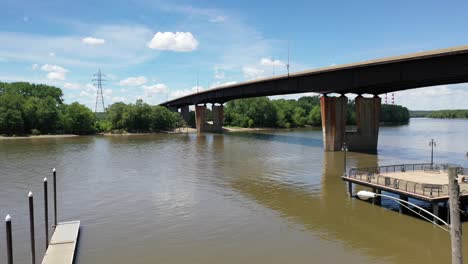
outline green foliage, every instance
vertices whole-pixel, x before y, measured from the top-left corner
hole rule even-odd
[[[90,109],[85,106],[76,102],[64,107],[62,114],[60,118],[61,120],[61,124],[63,128],[65,133],[78,134],[80,135],[85,134],[91,134],[95,132],[95,128],[94,125],[96,118],[94,114]]]
[[[86,107],[77,103],[72,104],[72,110],[68,110],[69,106],[65,105],[62,98],[63,94],[60,88],[44,85],[29,84],[24,82],[8,83],[0,83],[0,134],[13,135],[33,134],[34,135],[66,132],[69,133],[76,133],[72,131],[79,133],[90,133],[94,131],[92,122],[89,128],[89,119],[94,120],[94,114]]]
[[[141,132],[146,132],[165,131],[174,129],[177,126],[181,126],[185,124],[179,114],[172,112],[165,107],[159,106],[151,106],[145,103],[141,100],[137,100],[136,104],[127,104],[120,102],[110,105],[107,109],[107,115],[106,120],[110,126],[109,130],[116,131]]]
[[[460,119],[467,119],[468,117],[468,110],[438,110],[440,111],[435,111],[430,114],[429,117],[432,118],[441,118]]]
[[[381,107],[380,120],[381,122],[394,124],[403,123],[408,123],[410,117],[409,112],[409,110],[405,107],[397,105],[391,105],[383,104]]]
[[[230,126],[247,127],[277,127],[284,128],[303,127],[308,125],[317,126],[321,126],[321,116],[320,99],[316,95],[315,97],[302,97],[297,100],[287,100],[283,99],[275,100],[271,100],[267,97],[263,97],[235,100],[228,102],[225,108],[225,124]],[[407,108],[395,105],[382,105],[381,112],[381,121],[387,123],[407,123],[409,119],[409,112]],[[355,103],[352,99],[348,104],[346,110],[347,113],[346,120],[347,125],[356,125],[356,120]]]

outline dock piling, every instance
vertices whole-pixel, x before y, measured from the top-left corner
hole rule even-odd
[[[434,215],[440,217],[439,214],[439,206],[438,202],[433,202],[432,205],[432,210]],[[439,221],[434,217],[433,219],[433,223],[436,224],[438,224]]]
[[[31,258],[32,264],[35,264],[35,257],[36,259],[35,252],[35,237],[34,218],[34,212],[33,193],[31,192],[29,192],[28,197],[29,201],[29,205],[30,225],[30,229],[31,249]]]
[[[399,204],[399,213],[406,214],[407,212],[407,208],[405,207],[401,204]],[[408,199],[408,196],[402,195],[400,193],[400,199],[406,201],[407,203]]]
[[[45,221],[44,225],[45,229],[45,241],[46,243],[45,250],[47,250],[49,244],[49,240],[48,235],[49,235],[48,226],[48,187],[47,178],[44,178],[43,182],[44,192],[44,211]]]
[[[462,229],[460,216],[459,205],[459,186],[457,178],[457,168],[451,167],[448,169],[449,183],[449,194],[450,212],[450,216],[451,222],[450,227],[451,246],[452,252],[452,264],[463,264],[462,247]]]
[[[53,180],[54,198],[54,227],[57,226],[57,197],[56,180],[56,170],[57,169],[53,168]]]
[[[5,219],[6,229],[6,236],[7,252],[7,256],[8,264],[13,264],[13,256],[12,237],[12,229],[11,216],[8,214]]]

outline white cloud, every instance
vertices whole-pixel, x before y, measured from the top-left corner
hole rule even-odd
[[[135,77],[130,77],[120,81],[119,84],[119,85],[124,86],[140,86],[144,84],[146,84],[147,80],[146,77],[142,76],[139,76]]]
[[[255,79],[260,77],[263,76],[264,72],[263,70],[253,67],[245,66],[242,69],[243,73],[245,78],[251,80],[251,79]]]
[[[468,108],[468,100],[465,99],[468,97],[468,83],[461,83],[463,84],[443,85],[407,90],[394,93],[395,99],[395,104],[406,106],[411,110],[430,110],[453,109],[464,109]],[[391,93],[387,93],[387,99],[388,103],[391,103],[392,99]],[[385,94],[381,94],[383,104],[385,101]]]
[[[105,43],[105,40],[101,38],[87,37],[86,37],[82,39],[82,42],[89,45],[101,45]]]
[[[223,22],[227,19],[225,18],[227,17],[219,15],[215,17],[211,19],[210,18],[210,22],[216,23]]]
[[[35,33],[9,32],[0,32],[0,56],[8,60],[35,63],[38,61],[46,61],[50,59],[49,53],[58,55],[53,58],[55,63],[69,67],[74,66],[82,66],[94,69],[99,68],[105,68],[109,70],[142,63],[156,56],[156,53],[147,48],[148,41],[154,34],[150,29],[144,26],[136,25],[102,25],[98,26],[91,24],[84,24],[80,22],[80,25],[91,34],[106,40],[106,43],[112,43],[112,45],[100,45],[92,46],[83,44],[81,35],[52,36]],[[34,43],[34,45],[24,45],[24,43]]]
[[[262,58],[260,61],[260,65],[265,66],[285,66],[285,63],[281,62],[283,61],[277,60],[273,60],[270,58]]]
[[[68,71],[68,70],[60,66],[56,65],[44,64],[43,66],[42,64],[41,70],[48,72],[47,77],[50,80],[64,80],[66,79],[66,75]]]
[[[77,83],[68,83],[68,82],[64,84],[64,88],[66,89],[73,90],[77,90],[81,88],[81,85]]]
[[[146,97],[150,97],[153,95],[166,93],[168,89],[166,85],[164,84],[157,84],[153,85],[143,85],[144,93]]]
[[[128,89],[122,88],[120,90],[121,93],[124,93],[128,91]]]
[[[163,50],[167,50],[179,52],[187,52],[191,51],[196,50],[198,46],[198,42],[190,32],[157,32],[153,37],[148,46],[149,48],[154,49]]]
[[[53,52],[49,52],[48,54],[50,57],[54,57],[57,55]]]
[[[39,67],[39,65],[37,64],[33,64],[31,67],[32,70],[34,71],[38,69]]]
[[[205,88],[201,86],[195,86],[190,89],[188,89],[172,91],[169,96],[171,100],[172,99],[177,98],[187,95],[203,91],[205,90]]]

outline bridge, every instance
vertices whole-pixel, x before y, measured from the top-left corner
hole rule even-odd
[[[320,100],[325,151],[337,151],[341,149],[343,142],[347,143],[349,150],[356,151],[373,151],[377,149],[381,100],[378,95],[386,93],[430,86],[468,82],[468,45],[462,46],[360,62],[328,67],[281,75],[223,86],[185,96],[165,102],[161,104],[175,111],[179,110],[184,119],[188,119],[189,105],[194,105],[196,114],[196,126],[198,132],[222,132],[223,116],[223,104],[233,99],[312,92],[323,95]],[[357,132],[346,132],[346,105],[348,101],[345,94],[358,94],[355,100]],[[212,104],[213,124],[207,124],[205,120],[206,103]],[[342,95],[338,97],[328,96],[332,93]],[[370,95],[363,98],[363,94]]]

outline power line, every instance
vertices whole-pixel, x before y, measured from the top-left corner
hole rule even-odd
[[[106,80],[101,78],[106,76],[101,73],[100,68],[97,73],[92,76],[95,76],[97,78],[93,79],[92,80],[94,85],[97,89],[96,100],[95,109],[95,113],[99,112],[98,111],[98,105],[99,101],[101,102],[102,106],[102,112],[105,112],[104,100],[103,93],[103,87],[102,89],[103,82],[107,81]]]

